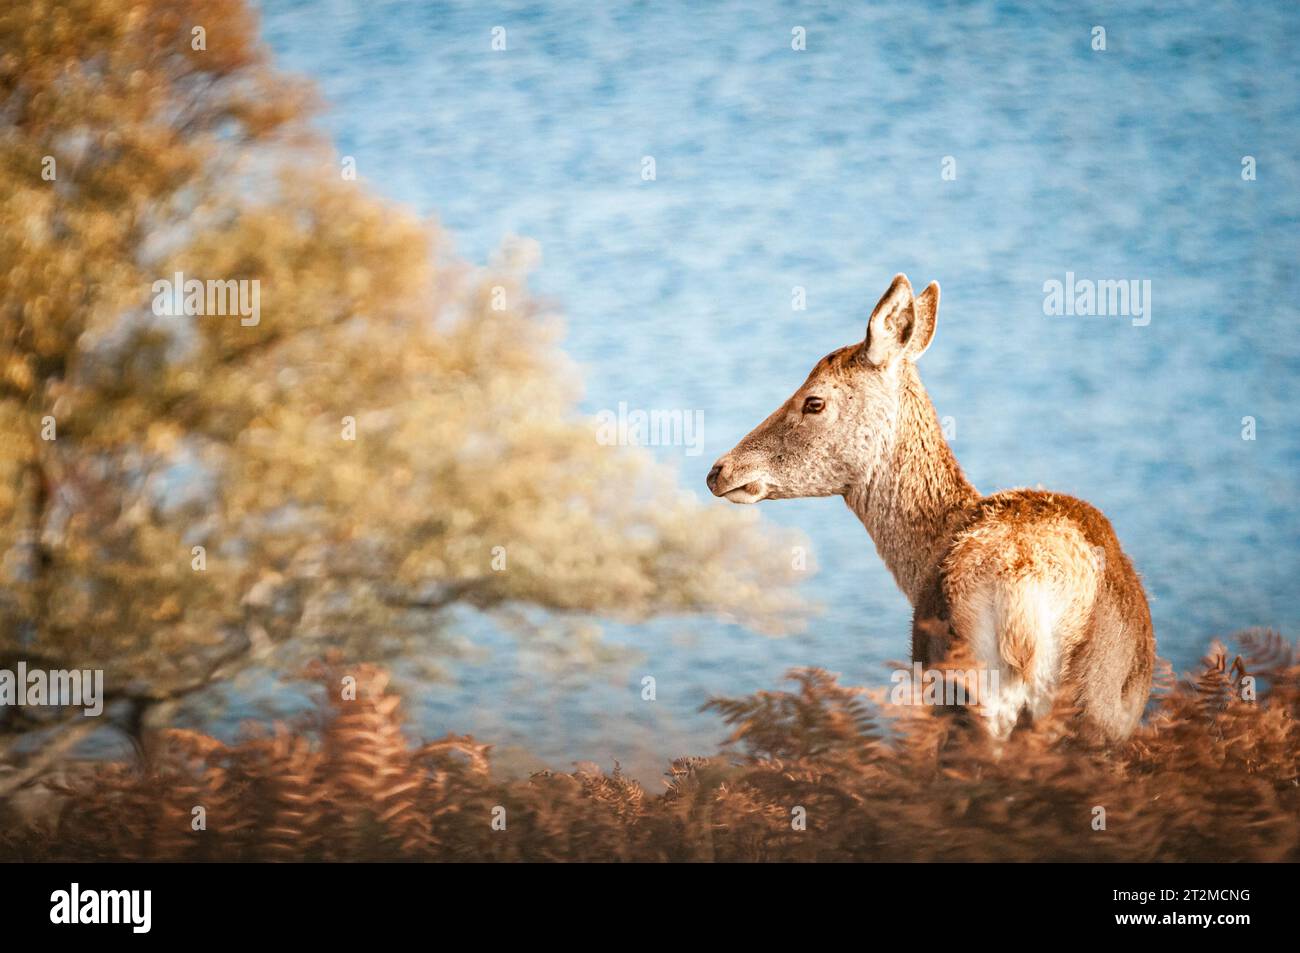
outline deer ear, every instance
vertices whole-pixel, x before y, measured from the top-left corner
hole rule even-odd
[[[876,305],[869,320],[866,339],[864,343],[864,356],[869,363],[878,366],[884,366],[905,350],[910,340],[916,323],[915,318],[913,289],[905,275],[897,273],[888,289]]]
[[[937,314],[940,297],[940,288],[938,282],[931,282],[921,294],[914,299],[913,305],[915,317],[915,324],[907,347],[908,355],[912,361],[919,359],[932,342],[937,324]]]

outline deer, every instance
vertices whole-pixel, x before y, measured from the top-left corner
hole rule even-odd
[[[960,708],[999,745],[1017,728],[1028,728],[1059,705],[1072,712],[1071,725],[1079,737],[1103,746],[1125,740],[1138,725],[1149,697],[1154,669],[1155,637],[1143,584],[1104,513],[1078,498],[1039,489],[1012,489],[981,496],[958,465],[915,365],[935,336],[940,295],[937,281],[916,296],[905,274],[897,274],[870,314],[865,339],[822,357],[796,392],[714,464],[705,479],[712,494],[738,505],[793,498],[841,496],[866,529],[887,569],[912,606],[911,650],[914,664],[941,671],[946,659],[973,659],[994,687],[978,704]]]

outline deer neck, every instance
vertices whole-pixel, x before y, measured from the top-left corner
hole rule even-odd
[[[901,370],[900,400],[893,435],[882,462],[860,485],[851,486],[844,498],[870,534],[882,559],[913,606],[934,576],[967,507],[980,496],[961,470],[943,434],[939,419],[914,367],[909,363]]]

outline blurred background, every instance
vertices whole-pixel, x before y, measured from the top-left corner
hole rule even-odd
[[[130,710],[231,735],[242,719],[286,716],[303,702],[281,678],[299,659],[332,647],[397,669],[417,733],[474,732],[518,768],[592,760],[651,780],[670,756],[713,750],[723,733],[703,701],[772,687],[792,665],[822,665],[850,684],[884,684],[887,661],[907,658],[910,611],[858,522],[838,499],[768,503],[755,515],[707,497],[709,465],[787,397],[823,353],[863,338],[868,312],[895,272],[944,287],[939,332],[920,369],[961,463],[979,490],[1038,485],[1085,498],[1105,510],[1148,585],[1160,653],[1180,671],[1194,666],[1209,638],[1258,624],[1294,634],[1300,619],[1297,243],[1300,20],[1291,4],[950,3],[878,5],[507,4],[264,0],[249,20],[241,3],[191,3],[152,11],[89,1],[5,14],[6,331],[8,466],[6,647],[86,664],[107,658]],[[187,275],[262,279],[262,323],[149,316],[149,283],[184,266]],[[1044,282],[1078,278],[1150,280],[1150,319],[1044,315]],[[591,418],[619,408],[703,411],[703,446],[603,447]],[[343,415],[359,423],[354,447],[337,443]],[[38,177],[44,155],[61,155],[56,183]],[[83,89],[67,79],[70,61],[92,65]],[[60,421],[57,442],[37,439],[45,414]],[[192,546],[206,546],[210,568],[192,569]],[[809,571],[791,567],[798,545],[810,547]],[[192,50],[193,24],[205,24],[206,50]]]
[[[708,466],[789,395],[823,353],[861,338],[869,310],[896,271],[944,286],[940,332],[921,369],[940,415],[954,417],[956,455],[980,490],[1038,484],[1090,500],[1109,515],[1148,584],[1161,652],[1180,670],[1194,665],[1207,638],[1250,624],[1293,630],[1300,621],[1297,388],[1297,234],[1300,182],[1295,146],[1300,21],[1286,4],[1165,4],[1143,11],[1126,4],[928,4],[839,6],[639,4],[599,13],[582,4],[461,5],[264,3],[266,37],[286,66],[315,77],[332,106],[323,122],[377,189],[440,218],[465,254],[481,261],[510,233],[537,239],[545,256],[532,284],[566,313],[565,349],[582,364],[585,411],[629,406],[704,410],[703,454],[656,450],[701,495]],[[631,672],[657,675],[661,702],[647,707],[620,681],[602,702],[588,687],[553,698],[560,726],[539,730],[531,706],[499,708],[480,668],[462,700],[491,708],[520,741],[555,731],[595,759],[618,748],[624,718],[664,720],[690,734],[690,705],[709,694],[767,687],[790,665],[823,664],[855,685],[882,679],[881,662],[906,656],[909,611],[858,522],[838,500],[768,503],[762,516],[809,533],[820,571],[807,587],[823,610],[804,634],[767,642],[738,627],[695,621],[611,633],[645,657]],[[1151,279],[1153,320],[1043,316],[1043,282],[1078,277]],[[488,56],[491,26],[506,26],[508,51]],[[1242,156],[1257,157],[1258,180],[1242,181]],[[807,51],[791,51],[792,28],[806,27]],[[1242,416],[1257,418],[1257,440],[1242,441]],[[793,287],[806,288],[807,311],[791,311]],[[1092,50],[1092,26],[1106,27],[1106,51]],[[655,158],[656,181],[641,181],[641,158]],[[941,179],[943,157],[956,159],[956,180]]]

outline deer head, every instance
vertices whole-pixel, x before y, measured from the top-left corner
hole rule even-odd
[[[903,384],[914,371],[912,365],[930,345],[935,331],[940,286],[933,282],[917,297],[905,275],[898,274],[871,313],[864,342],[836,350],[819,361],[801,387],[712,467],[706,481],[713,494],[737,503],[753,503],[768,499],[845,495],[852,486],[868,483],[892,447]]]

